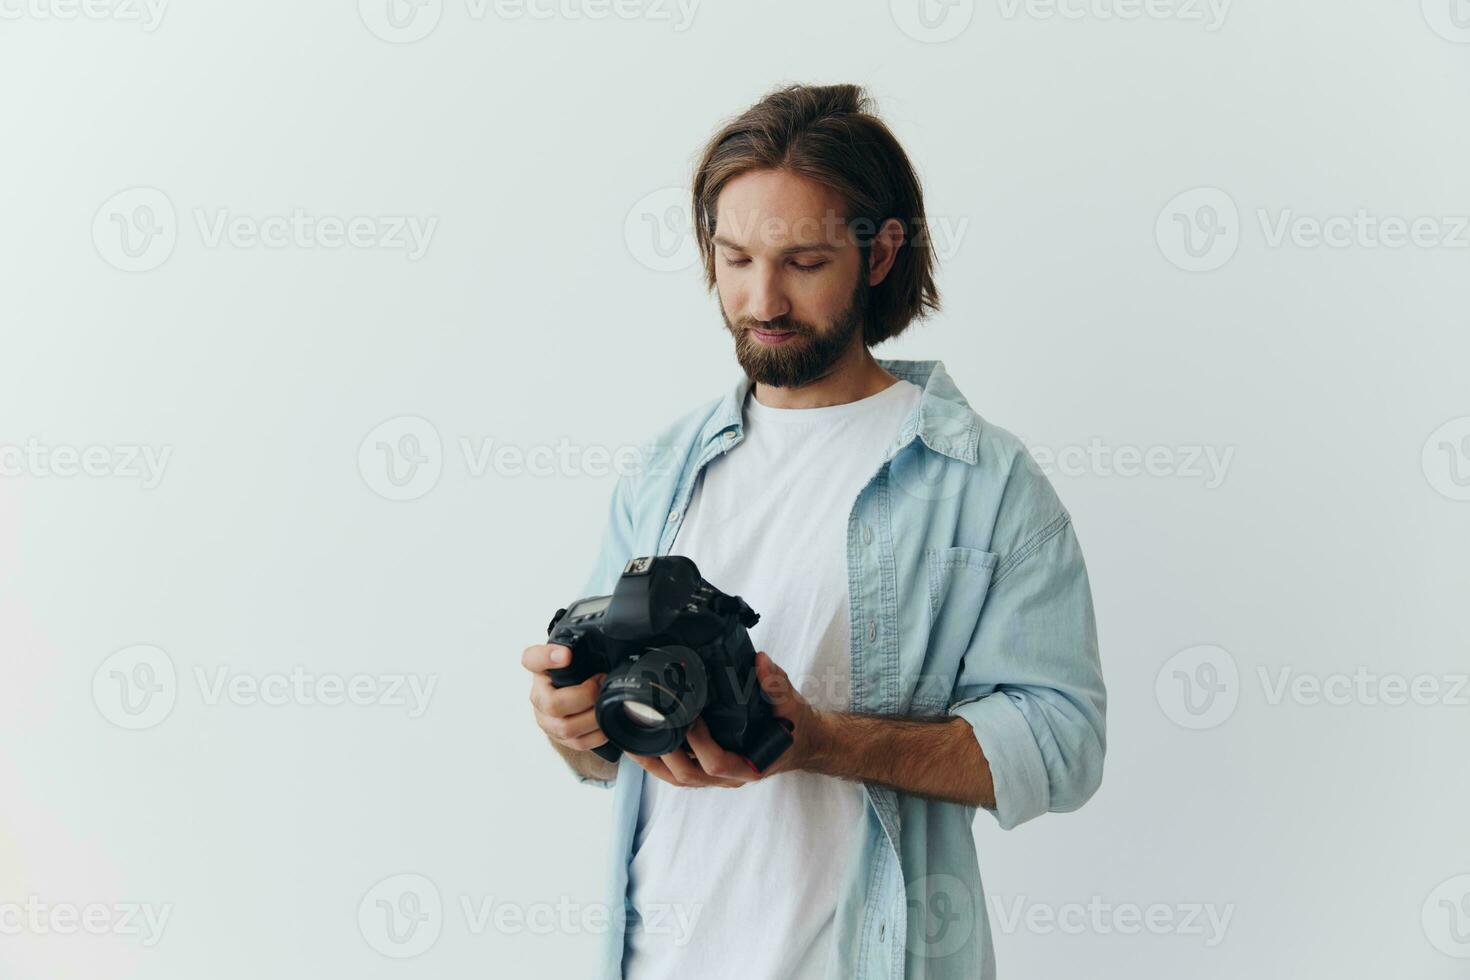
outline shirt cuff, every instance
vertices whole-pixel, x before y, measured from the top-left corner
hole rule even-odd
[[[573,774],[577,779],[579,783],[588,784],[602,788],[609,789],[615,787],[615,780],[605,780],[583,775],[573,770]]]
[[[949,707],[948,714],[965,719],[970,725],[990,767],[997,807],[991,812],[1003,830],[1009,830],[1048,811],[1049,785],[1044,760],[1031,729],[1020,709],[1002,690],[988,695],[957,702]]]

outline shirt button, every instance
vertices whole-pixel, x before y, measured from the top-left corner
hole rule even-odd
[[[880,923],[878,934],[878,938],[881,944],[885,940],[886,928],[886,923]]]
[[[871,527],[865,524],[863,527],[862,534],[864,544],[867,545],[871,544],[873,539],[873,533]]]
[[[679,510],[674,510],[669,513],[667,521],[670,524],[674,523],[678,518]]]
[[[868,631],[868,638],[870,642],[875,641],[877,632],[876,621],[870,620]]]
[[[724,439],[728,441],[735,439],[735,433],[732,429],[724,433]]]

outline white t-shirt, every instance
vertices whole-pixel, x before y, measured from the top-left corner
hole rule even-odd
[[[748,977],[818,980],[827,976],[835,950],[835,909],[844,879],[855,870],[864,822],[862,784],[804,772],[787,772],[738,788],[682,788],[646,775],[630,868],[630,913],[624,968],[628,980]],[[922,389],[903,379],[878,393],[851,403],[811,409],[774,409],[748,396],[744,407],[745,440],[706,466],[670,553],[691,557],[705,579],[726,593],[741,595],[762,618],[750,631],[752,643],[785,669],[800,692],[819,708],[849,711],[850,667],[847,531],[851,507],[920,400]]]

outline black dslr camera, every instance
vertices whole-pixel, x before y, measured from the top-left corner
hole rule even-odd
[[[655,757],[687,745],[686,732],[701,714],[714,740],[727,750],[741,754],[761,773],[792,744],[792,737],[761,694],[755,671],[755,653],[747,632],[760,618],[740,597],[726,595],[702,579],[694,562],[683,556],[639,557],[629,561],[610,595],[583,598],[554,615],[548,627],[548,641],[571,648],[571,664],[547,672],[557,688],[578,684],[597,673],[607,673],[595,706],[595,718],[609,742],[592,750],[607,761],[617,761],[623,751]]]

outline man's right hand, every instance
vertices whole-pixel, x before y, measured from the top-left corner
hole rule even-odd
[[[571,663],[571,650],[562,644],[537,644],[526,648],[522,657],[522,665],[533,674],[530,699],[537,724],[555,743],[575,751],[591,750],[609,741],[598,726],[593,708],[605,674],[595,674],[580,684],[563,688],[555,688],[546,672],[550,669],[564,667]]]

